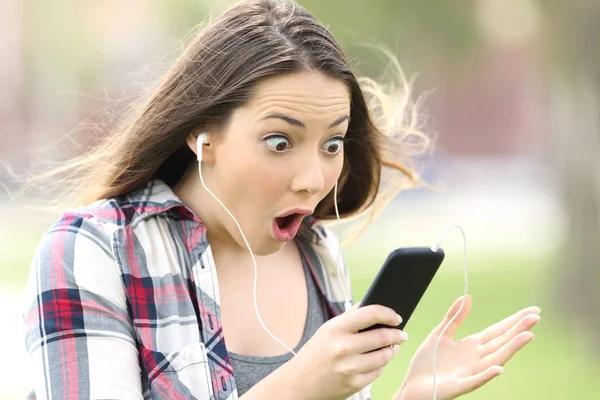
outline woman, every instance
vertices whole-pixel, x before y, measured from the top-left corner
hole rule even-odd
[[[336,265],[337,241],[322,225],[323,220],[352,216],[369,209],[381,198],[382,172],[394,171],[415,180],[411,170],[391,157],[405,150],[393,141],[402,116],[372,82],[358,83],[333,36],[301,6],[271,0],[255,0],[237,4],[206,27],[184,53],[140,111],[92,155],[73,164],[81,206],[65,212],[39,243],[27,287],[27,343],[36,398],[184,399],[311,399],[370,398],[370,386],[407,337],[394,327],[357,333],[376,323],[397,327],[400,317],[383,306],[344,309],[350,289],[343,261]],[[475,335],[455,342],[453,335],[468,313],[471,298],[441,339],[437,355],[438,399],[449,399],[474,390],[502,372],[501,366],[534,336],[529,330],[539,320],[537,307],[526,309]],[[416,353],[395,399],[428,399],[432,397],[432,350],[446,323],[457,313],[460,298]],[[253,284],[255,259],[258,269],[255,299]]]

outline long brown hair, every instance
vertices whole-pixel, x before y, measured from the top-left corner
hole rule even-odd
[[[341,48],[332,35],[314,16],[296,3],[273,0],[248,0],[234,5],[203,28],[163,78],[154,92],[126,121],[90,153],[53,172],[68,172],[72,180],[77,205],[85,205],[99,199],[110,198],[127,193],[143,185],[152,178],[158,178],[173,186],[196,158],[186,144],[187,136],[207,125],[223,126],[234,109],[248,102],[257,83],[268,77],[305,70],[318,71],[346,83],[351,97],[350,121],[344,148],[344,166],[339,180],[338,205],[341,217],[356,215],[372,206],[382,185],[382,175],[386,169],[406,178],[410,186],[419,181],[410,165],[409,145],[405,145],[405,137],[418,133],[416,114],[410,103],[408,85],[387,92],[373,81],[366,78],[356,79]],[[335,219],[332,192],[318,206],[314,215],[317,219]],[[386,193],[395,194],[400,187],[396,185]],[[426,142],[421,142],[420,148],[428,147]]]

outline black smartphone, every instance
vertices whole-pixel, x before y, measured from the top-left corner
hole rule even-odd
[[[403,330],[442,263],[445,255],[441,248],[434,252],[428,247],[414,247],[412,248],[399,248],[390,253],[368,290],[359,307],[375,304],[383,305],[396,311],[402,318],[402,323],[395,328]],[[360,332],[383,327],[391,327],[387,325],[377,324]]]

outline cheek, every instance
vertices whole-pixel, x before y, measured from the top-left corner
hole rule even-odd
[[[241,172],[245,175],[245,180],[244,184],[248,186],[250,191],[256,195],[254,197],[260,205],[265,204],[269,204],[272,206],[275,201],[282,196],[289,187],[289,175],[285,168],[278,168],[274,165],[263,159],[259,159],[252,163],[250,168],[246,168],[246,172]]]
[[[229,157],[223,167],[219,166],[220,172],[219,177],[232,201],[236,203],[243,203],[249,205],[253,208],[264,208],[265,204],[271,206],[285,191],[289,186],[289,168],[284,168],[258,149],[252,152],[248,151],[237,152]]]
[[[323,198],[333,189],[341,174],[343,167],[344,157],[343,159],[343,154],[331,160],[330,159],[330,164],[324,170],[325,187],[324,188]]]

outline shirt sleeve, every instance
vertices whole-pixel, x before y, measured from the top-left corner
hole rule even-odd
[[[111,238],[95,218],[76,214],[65,214],[44,236],[36,249],[25,291],[24,317],[29,368],[28,372],[36,399],[76,399],[87,398],[142,399],[138,353],[118,265],[113,257]]]

